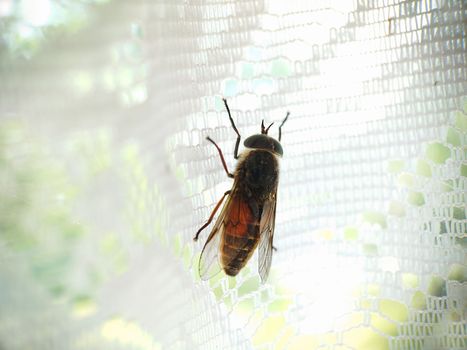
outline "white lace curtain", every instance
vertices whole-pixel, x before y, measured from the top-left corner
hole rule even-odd
[[[413,349],[467,349],[467,254],[466,185],[467,181],[466,8],[465,1],[264,1],[112,1],[0,0],[0,287],[0,349]],[[236,136],[230,125],[221,98],[226,96],[242,138],[258,132],[261,121],[276,122],[270,132],[277,136],[277,123],[290,111],[290,120],[283,126],[281,173],[271,274],[266,284],[259,283],[256,256],[235,279],[220,274],[207,282],[200,281],[196,267],[208,229],[195,244],[192,239],[230,184],[214,147],[204,137],[211,136],[223,150],[229,169],[234,169],[233,150]]]

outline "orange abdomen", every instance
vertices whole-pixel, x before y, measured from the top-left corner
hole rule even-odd
[[[259,241],[259,226],[260,222],[258,213],[253,213],[247,202],[243,200],[239,196],[235,196],[232,201],[229,211],[225,219],[225,229],[220,249],[221,257],[221,263],[224,270],[227,275],[234,276],[242,269],[251,257]]]
[[[259,224],[256,228],[255,232],[250,232],[244,236],[239,236],[231,235],[225,232],[223,241],[221,244],[221,260],[222,266],[226,274],[232,276],[236,276],[238,273],[245,265],[251,257],[259,241]]]

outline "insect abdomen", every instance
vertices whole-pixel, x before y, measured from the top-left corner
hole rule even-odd
[[[240,270],[244,267],[252,255],[259,241],[259,222],[256,224],[252,224],[248,225],[248,231],[246,235],[240,236],[235,235],[225,232],[224,239],[221,248],[221,260],[223,268],[226,274],[232,276],[236,276]]]

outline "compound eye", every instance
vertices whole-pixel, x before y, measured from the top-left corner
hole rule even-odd
[[[244,140],[244,147],[255,149],[262,149],[266,150],[271,151],[281,156],[283,155],[283,150],[281,145],[278,141],[273,138],[263,134],[256,134],[258,135],[253,135]]]
[[[274,151],[281,156],[283,156],[283,149],[280,143],[276,140],[274,140]]]
[[[244,140],[244,146],[250,148],[257,148],[257,144],[258,145],[262,135],[258,134],[259,135],[253,135],[249,137]]]

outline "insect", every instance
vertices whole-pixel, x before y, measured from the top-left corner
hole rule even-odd
[[[234,179],[232,188],[226,191],[213,210],[208,220],[196,233],[194,241],[198,240],[199,234],[212,222],[217,211],[225,200],[223,208],[212,229],[204,246],[200,257],[199,270],[200,277],[205,280],[209,279],[222,269],[228,276],[236,276],[249,260],[257,247],[259,252],[258,265],[258,271],[263,283],[267,280],[270,269],[272,258],[276,211],[277,193],[279,174],[279,159],[284,154],[280,143],[282,127],[289,117],[289,111],[280,125],[278,140],[267,135],[272,123],[266,129],[263,120],[261,124],[261,134],[255,134],[245,139],[244,145],[247,149],[239,155],[238,150],[241,137],[232,117],[226,99],[223,99],[232,127],[237,135],[234,151],[234,158],[238,160],[234,174],[229,171],[220,147],[208,136],[207,140],[216,147],[227,176]]]

